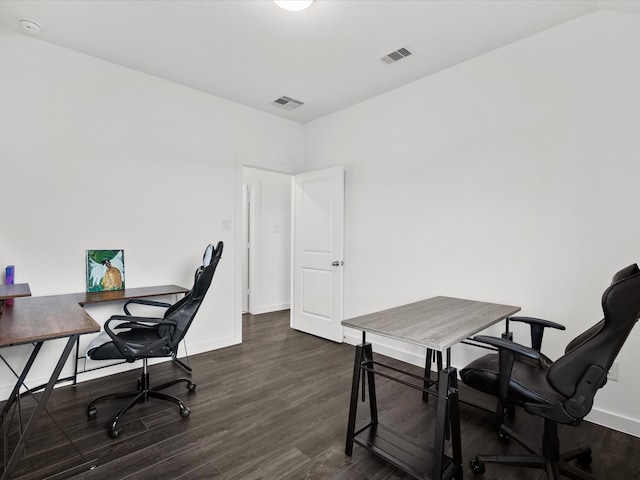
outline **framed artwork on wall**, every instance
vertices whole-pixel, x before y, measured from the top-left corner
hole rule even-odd
[[[86,250],[86,292],[97,292],[111,290],[120,290],[125,288],[124,250]]]

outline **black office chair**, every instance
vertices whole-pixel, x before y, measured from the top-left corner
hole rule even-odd
[[[540,352],[542,344],[545,328],[552,328],[560,330],[565,330],[565,326],[551,321],[532,317],[520,316],[512,316],[506,319],[507,323],[507,331],[509,322],[524,323],[529,325],[531,347]],[[442,352],[427,348],[426,353],[425,378],[424,385],[423,400],[428,402],[428,393],[426,390],[432,383],[430,380],[431,366],[434,359],[437,363],[437,373],[442,369]],[[515,410],[514,404],[503,404],[498,397],[496,404],[496,422],[498,426],[502,425],[507,414],[513,415]],[[512,339],[512,332],[503,334],[503,338]]]
[[[178,398],[159,391],[182,382],[186,383],[189,391],[194,391],[197,385],[187,378],[182,378],[151,388],[149,380],[148,358],[169,357],[176,358],[178,346],[189,328],[210,286],[223,249],[223,243],[219,242],[215,248],[211,244],[207,247],[203,260],[203,265],[196,270],[194,284],[192,288],[184,297],[168,308],[162,318],[131,316],[125,306],[126,315],[115,315],[109,318],[104,326],[104,331],[90,343],[87,349],[87,357],[93,360],[103,360],[120,359],[131,363],[142,358],[143,362],[142,373],[138,380],[138,389],[134,391],[104,395],[93,400],[88,406],[87,413],[90,420],[97,416],[96,403],[105,400],[127,398],[132,398],[114,417],[110,427],[109,433],[112,438],[117,438],[121,432],[118,423],[123,415],[138,402],[146,402],[150,397],[173,402],[179,406],[181,416],[189,417],[190,409]],[[163,306],[160,302],[155,306]]]
[[[566,326],[548,320],[525,316],[513,316],[506,319],[508,331],[510,322],[523,323],[529,325],[531,347],[541,353],[542,342],[546,328],[552,328],[560,330],[565,330]],[[512,404],[504,404],[498,396],[496,403],[496,423],[499,428],[504,423],[506,414],[513,416],[515,413],[515,406]],[[507,333],[503,333],[502,337],[513,341],[513,331]],[[546,356],[542,355],[543,361],[548,362],[552,362]],[[500,438],[505,438],[502,434]]]
[[[501,433],[521,444],[531,455],[480,455],[471,461],[472,473],[479,474],[485,471],[485,463],[497,463],[545,470],[549,479],[559,479],[561,474],[574,479],[595,479],[592,475],[567,462],[576,459],[583,467],[591,463],[591,447],[583,447],[561,454],[559,449],[558,424],[578,425],[591,409],[596,391],[606,383],[607,374],[617,355],[640,315],[640,269],[634,264],[616,273],[611,284],[602,295],[603,319],[570,342],[567,347],[564,356],[553,362],[534,349],[520,345],[505,339],[485,336],[476,336],[475,340],[495,346],[500,352],[486,355],[472,362],[460,372],[463,382],[473,388],[500,398],[504,406],[511,403],[522,406],[526,412],[545,418],[541,454],[529,446],[505,425],[500,426]]]

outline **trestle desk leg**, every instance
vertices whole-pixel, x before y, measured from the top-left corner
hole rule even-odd
[[[429,348],[426,348],[426,358],[424,375],[425,379],[423,385],[425,390],[430,387],[431,371],[432,360],[433,350]],[[422,397],[423,401],[428,402],[429,393],[427,391],[423,391]]]
[[[431,479],[438,480],[442,478],[443,470],[443,463],[445,443],[449,427],[451,430],[451,435],[453,458],[453,467],[455,471],[455,479],[462,479],[462,462],[460,432],[459,409],[458,401],[457,372],[455,368],[448,366],[439,372],[438,383],[438,394],[436,412],[436,418],[432,474]]]
[[[435,351],[427,347],[426,351],[426,355],[425,370],[424,374],[425,378],[423,385],[424,389],[428,389],[431,385],[430,378],[431,380],[431,374],[432,358]],[[436,350],[436,356],[437,370],[438,374],[443,367],[442,356],[442,352]],[[422,397],[424,402],[428,402],[429,392],[423,391]]]
[[[373,363],[372,343],[365,343],[363,348],[364,354],[364,364],[372,370],[367,371],[369,397],[370,413],[371,423],[375,425],[378,423],[377,406],[377,400],[375,388],[375,374],[373,371],[374,366]]]
[[[361,371],[360,366],[363,356],[363,345],[356,345],[353,373],[350,404],[345,452],[347,455],[351,456],[353,451],[353,443],[357,410],[359,388],[360,384],[360,377]]]
[[[458,480],[462,480],[463,476],[462,469],[462,450],[461,443],[460,420],[459,395],[457,373],[456,369],[450,369],[454,371],[450,377],[449,413],[449,417],[451,436],[452,460],[456,470],[455,477]]]
[[[372,346],[370,343],[364,343],[356,346],[356,351],[354,361],[351,395],[347,433],[345,453],[350,456],[352,455],[355,430],[360,383],[360,376],[365,377],[361,367],[364,366],[373,369]],[[378,423],[376,394],[375,389],[374,372],[370,371],[365,373],[368,380],[369,401],[370,407],[371,422],[374,426]]]

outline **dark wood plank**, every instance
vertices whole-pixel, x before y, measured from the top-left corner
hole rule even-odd
[[[136,406],[123,419],[123,432],[116,441],[107,435],[107,423],[120,404],[116,402],[100,405],[96,421],[86,419],[86,407],[93,397],[107,392],[134,389],[139,371],[131,371],[55,390],[47,407],[50,417],[44,414],[27,449],[25,461],[20,462],[15,478],[36,480],[66,469],[74,464],[96,458],[96,468],[68,476],[76,480],[150,479],[159,480],[192,479],[235,480],[270,479],[349,480],[407,480],[411,477],[356,444],[352,458],[344,454],[354,347],[334,343],[289,329],[288,311],[244,318],[243,344],[190,357],[196,391],[189,394],[183,385],[172,387],[169,392],[181,397],[191,409],[191,416],[184,420],[172,404],[155,401]],[[593,446],[592,473],[603,480],[614,478],[640,478],[640,439],[584,421],[580,427],[561,427],[560,433],[562,444],[567,447],[586,442]],[[377,384],[380,420],[427,446],[432,445],[435,401],[424,403],[419,392],[382,378]],[[517,445],[504,445],[496,438],[493,414],[462,403],[461,411],[464,478],[473,478],[468,467],[469,460],[479,453],[521,452]],[[482,480],[543,480],[544,472],[488,465]],[[515,430],[537,443],[542,427],[540,420],[518,409],[512,423]],[[184,371],[169,361],[149,368],[152,384],[184,375]],[[422,369],[380,356],[380,361],[420,374]],[[366,402],[359,407],[358,426],[364,426],[369,406]],[[33,408],[33,401],[25,397],[23,407],[27,412]]]

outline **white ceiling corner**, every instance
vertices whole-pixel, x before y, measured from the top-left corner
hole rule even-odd
[[[640,1],[618,0],[393,0],[317,0],[303,12],[286,12],[269,0],[140,0],[1,0],[0,5],[0,26],[23,34],[18,19],[25,18],[36,22],[43,28],[36,38],[302,123],[308,122],[488,52],[538,32],[600,9],[612,9],[640,14]],[[379,58],[403,46],[410,46],[414,54],[392,65],[385,65]],[[281,108],[273,101],[283,96],[298,99],[305,104],[293,110]]]

